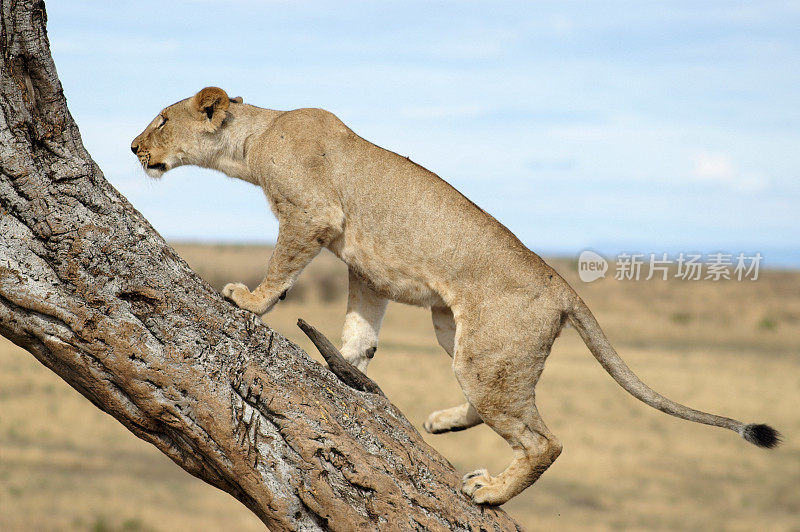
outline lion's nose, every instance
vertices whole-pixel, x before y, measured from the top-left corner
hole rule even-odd
[[[132,145],[131,147],[131,151],[135,154],[137,154],[139,149],[138,145]]]

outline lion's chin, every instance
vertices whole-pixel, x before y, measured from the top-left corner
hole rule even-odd
[[[145,173],[154,179],[160,179],[169,169],[166,164],[162,163],[157,164],[150,164],[144,167]]]
[[[148,167],[144,168],[144,169],[147,175],[151,178],[155,179],[159,179],[163,176],[166,171],[166,169],[156,168],[146,168]]]

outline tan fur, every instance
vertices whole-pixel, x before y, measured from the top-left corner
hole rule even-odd
[[[262,109],[230,99],[220,88],[205,88],[196,95],[166,108],[133,142],[132,147],[149,175],[156,177],[177,166],[191,164],[215,169],[262,187],[279,222],[278,240],[263,282],[251,292],[244,284],[227,284],[222,294],[244,309],[260,314],[267,313],[293,284],[304,267],[326,246],[350,267],[350,291],[343,335],[343,355],[364,372],[377,345],[381,321],[388,299],[431,308],[437,340],[453,359],[453,369],[468,403],[431,414],[424,427],[431,433],[459,430],[485,422],[510,444],[515,456],[507,469],[493,478],[483,469],[465,476],[463,490],[478,503],[501,504],[531,485],[561,453],[561,444],[545,426],[536,408],[534,390],[552,345],[567,319],[574,324],[600,362],[625,389],[650,405],[682,418],[743,431],[743,423],[692,410],[666,399],[642,384],[616,355],[588,309],[567,283],[537,255],[526,248],[511,232],[437,176],[413,162],[360,138],[331,113],[318,109],[301,109],[285,112]]]

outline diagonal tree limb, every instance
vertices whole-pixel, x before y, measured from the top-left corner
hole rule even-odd
[[[109,183],[86,151],[66,103],[49,50],[44,2],[32,0],[0,0],[0,329],[0,333],[20,345],[96,405],[190,473],[236,497],[274,530],[431,529],[517,530],[519,526],[501,510],[476,506],[459,492],[460,478],[451,465],[424,442],[417,431],[382,394],[357,391],[250,314],[232,307],[195,274],[146,221]]]
[[[298,319],[297,325],[309,338],[316,347],[327,363],[332,372],[343,382],[352,388],[361,391],[386,396],[376,383],[355,367],[346,361],[338,350],[322,333],[302,319]]]

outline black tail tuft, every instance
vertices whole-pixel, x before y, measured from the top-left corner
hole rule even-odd
[[[746,425],[742,433],[742,437],[747,441],[757,446],[770,449],[776,447],[781,441],[781,434],[773,428],[765,424],[751,424]]]

